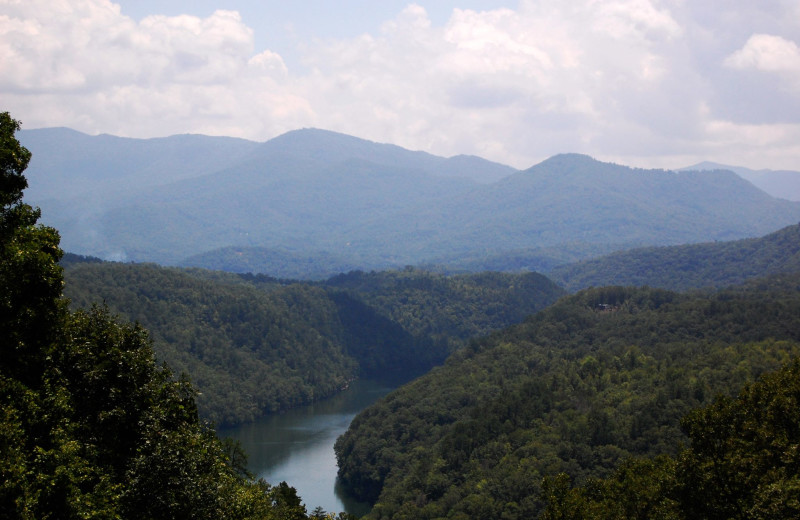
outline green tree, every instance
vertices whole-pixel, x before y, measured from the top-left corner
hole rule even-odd
[[[736,399],[720,398],[711,406],[692,412],[683,420],[683,425],[691,439],[691,448],[681,454],[678,467],[679,497],[687,515],[693,518],[720,519],[800,518],[800,360],[796,360],[782,370],[767,375],[756,383],[746,386]]]
[[[0,288],[0,333],[3,339],[3,349],[0,358],[0,373],[13,376],[28,385],[38,386],[42,381],[37,381],[46,350],[40,347],[54,343],[64,305],[60,298],[62,287],[62,272],[57,263],[61,256],[58,233],[53,228],[37,225],[40,211],[22,203],[23,190],[28,186],[23,174],[32,154],[19,143],[14,135],[21,125],[6,112],[0,114]]]
[[[28,185],[23,173],[32,155],[14,137],[21,124],[4,111],[0,116],[0,336],[0,468],[3,481],[0,487],[0,517],[23,518],[36,516],[37,503],[58,501],[58,496],[69,495],[65,490],[76,477],[74,472],[62,471],[59,478],[39,478],[38,486],[32,476],[34,462],[45,465],[72,458],[71,469],[81,465],[75,458],[75,446],[69,442],[68,426],[53,420],[54,416],[43,413],[43,407],[53,411],[62,410],[66,404],[62,393],[47,395],[46,403],[40,391],[46,382],[43,368],[57,338],[59,327],[65,315],[64,305],[60,298],[62,278],[57,262],[61,255],[58,234],[51,228],[37,225],[39,211],[22,202],[23,191]]]

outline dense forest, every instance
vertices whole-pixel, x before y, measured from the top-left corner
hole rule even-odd
[[[720,288],[741,283],[752,278],[784,272],[800,272],[800,225],[792,225],[762,237],[732,241],[645,248],[622,251],[595,259],[564,265],[548,271],[548,276],[568,290],[573,291],[593,286],[622,285],[643,285],[679,291],[702,288]]]
[[[443,362],[448,355],[465,344],[468,338],[503,328],[555,301],[564,292],[543,276],[532,273],[516,275],[494,273],[448,276],[412,269],[374,273],[352,272],[321,283],[299,283],[265,276],[162,267],[152,264],[99,263],[92,259],[71,256],[66,260],[65,293],[74,308],[90,308],[92,304],[106,304],[111,311],[150,330],[157,358],[167,362],[177,373],[186,372],[200,392],[197,399],[201,415],[220,425],[230,425],[327,397],[347,386],[355,377],[390,377],[406,381]]]
[[[612,287],[586,290],[566,298],[519,324],[453,353],[445,365],[394,392],[359,415],[336,446],[341,478],[364,498],[375,502],[371,518],[533,518],[545,507],[541,486],[543,478],[564,473],[579,485],[605,476],[631,457],[676,455],[688,439],[681,429],[681,418],[697,407],[709,404],[716,394],[734,395],[743,385],[763,373],[777,369],[800,354],[800,275],[783,275],[713,294],[680,294],[657,289]]]
[[[120,322],[102,308],[70,312],[61,294],[63,284],[58,233],[55,229],[37,224],[41,212],[20,201],[27,182],[23,174],[31,155],[14,137],[19,125],[7,112],[0,114],[0,285],[4,290],[0,303],[0,333],[3,337],[0,375],[0,518],[19,519],[147,518],[152,519],[303,519],[309,517],[294,489],[284,483],[272,487],[264,481],[253,482],[245,472],[243,455],[236,445],[219,441],[212,429],[199,420],[192,387],[185,379],[175,378],[168,368],[156,363],[147,333],[139,326]]]
[[[755,383],[747,385],[735,399],[720,397],[707,407],[693,411],[683,419],[682,426],[689,438],[690,446],[674,457],[663,455],[654,458],[628,460],[605,479],[590,479],[584,486],[570,489],[568,476],[563,473],[544,482],[546,506],[542,519],[608,520],[653,518],[675,520],[700,518],[753,519],[784,519],[800,517],[800,458],[798,454],[800,415],[800,361],[796,360],[776,372],[764,375]]]

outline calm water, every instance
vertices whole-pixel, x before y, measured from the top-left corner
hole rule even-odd
[[[336,484],[337,466],[333,446],[337,438],[345,431],[356,414],[394,388],[391,384],[374,381],[355,381],[348,390],[330,399],[278,415],[268,416],[256,422],[219,431],[220,436],[238,439],[248,455],[248,467],[252,473],[272,484],[277,484],[283,481],[296,488],[309,513],[318,506],[329,512],[345,511],[357,515],[367,514],[369,506],[353,500]]]

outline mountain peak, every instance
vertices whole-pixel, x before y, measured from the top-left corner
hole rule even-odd
[[[600,165],[608,166],[612,163],[604,163],[595,159],[589,155],[578,153],[562,153],[550,157],[535,165],[527,170],[535,170],[556,171],[564,173],[577,171],[581,171],[589,167],[595,167]]]

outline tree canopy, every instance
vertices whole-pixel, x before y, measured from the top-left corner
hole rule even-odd
[[[547,490],[541,484],[544,478],[563,473],[579,485],[608,475],[632,457],[676,456],[688,439],[681,428],[681,418],[695,408],[709,404],[716,394],[734,395],[744,384],[800,355],[800,277],[789,275],[714,294],[682,294],[647,288],[606,287],[583,291],[560,301],[519,324],[484,338],[453,354],[443,366],[392,393],[357,416],[336,445],[341,477],[361,496],[375,503],[370,518],[531,518],[543,512]],[[662,462],[654,458],[654,472]]]
[[[744,387],[736,398],[721,396],[708,406],[692,411],[681,422],[691,444],[675,457],[666,456],[628,461],[605,479],[591,479],[583,487],[569,488],[569,479],[564,473],[548,480],[544,484],[547,508],[541,518],[548,520],[565,518],[580,519],[750,519],[800,518],[800,458],[797,453],[800,442],[800,360],[796,359],[779,370],[762,376],[758,381]]]

